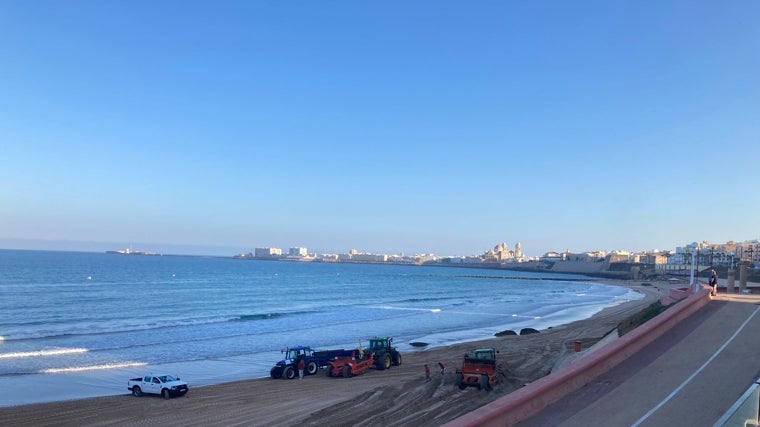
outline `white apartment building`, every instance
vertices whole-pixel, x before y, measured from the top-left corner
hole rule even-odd
[[[278,248],[272,248],[267,247],[263,248],[255,248],[254,253],[254,257],[259,258],[278,258],[282,256],[282,249]]]
[[[295,257],[304,257],[308,255],[308,253],[307,248],[303,247],[292,247],[290,248],[289,249],[288,256]]]

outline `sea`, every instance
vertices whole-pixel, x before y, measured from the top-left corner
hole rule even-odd
[[[423,351],[427,348],[483,339],[505,330],[544,329],[589,317],[605,308],[644,297],[631,289],[603,284],[582,275],[516,272],[507,270],[456,267],[271,261],[213,257],[125,255],[98,253],[0,250],[0,407],[128,393],[126,380],[149,373],[177,375],[194,387],[266,376],[288,346],[307,345],[320,350],[357,347],[373,336],[391,337],[402,352]],[[429,343],[424,349],[410,345],[414,342]]]

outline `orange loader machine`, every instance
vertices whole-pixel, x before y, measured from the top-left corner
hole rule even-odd
[[[359,357],[358,358],[354,351],[350,357],[341,357],[330,361],[327,371],[327,375],[333,377],[342,377],[347,378],[363,374],[374,366],[375,362],[373,353],[368,353],[360,352]]]
[[[478,349],[469,351],[465,354],[461,369],[456,369],[456,384],[462,390],[469,386],[474,386],[487,391],[493,388],[497,381],[497,373],[496,354],[498,354],[498,350],[492,348],[490,349]]]
[[[374,367],[378,370],[384,370],[389,369],[392,365],[396,366],[401,365],[402,361],[401,353],[392,344],[392,338],[388,337],[374,337],[369,340],[369,347],[365,352],[360,341],[358,349],[350,351],[350,354],[341,355],[334,358],[328,362],[327,375],[333,377],[349,377],[363,374],[368,370]],[[345,349],[340,351],[347,352]]]

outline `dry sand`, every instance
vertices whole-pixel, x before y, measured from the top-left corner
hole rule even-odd
[[[156,396],[132,397],[125,388],[125,395],[63,402],[20,406],[0,409],[0,425],[69,426],[121,426],[140,425],[163,426],[175,425],[196,426],[287,426],[294,425],[365,426],[440,425],[485,404],[549,373],[558,359],[573,352],[574,341],[581,341],[584,348],[591,346],[616,327],[619,323],[650,305],[670,288],[665,282],[653,282],[651,286],[641,286],[639,282],[611,281],[604,282],[633,288],[645,294],[645,298],[606,309],[591,318],[524,336],[507,336],[486,340],[404,353],[402,365],[386,371],[371,370],[364,375],[348,379],[327,377],[323,372],[300,380],[257,379],[196,388],[191,387],[187,396],[166,400]],[[499,348],[500,382],[494,390],[487,392],[471,388],[461,391],[455,386],[455,370],[461,363],[463,354],[470,348]],[[433,380],[425,382],[424,363],[430,364]],[[441,376],[437,367],[439,360],[447,366],[445,376]]]

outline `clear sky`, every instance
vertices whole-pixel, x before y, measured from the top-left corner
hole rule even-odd
[[[21,239],[74,242],[101,242],[180,253],[204,250],[231,254],[259,247],[304,246],[318,252],[432,253],[455,256],[482,253],[497,244],[521,242],[528,255],[562,251],[670,249],[694,241],[740,241],[760,237],[760,3],[756,1],[379,1],[46,1],[0,0],[0,242],[12,247]]]

